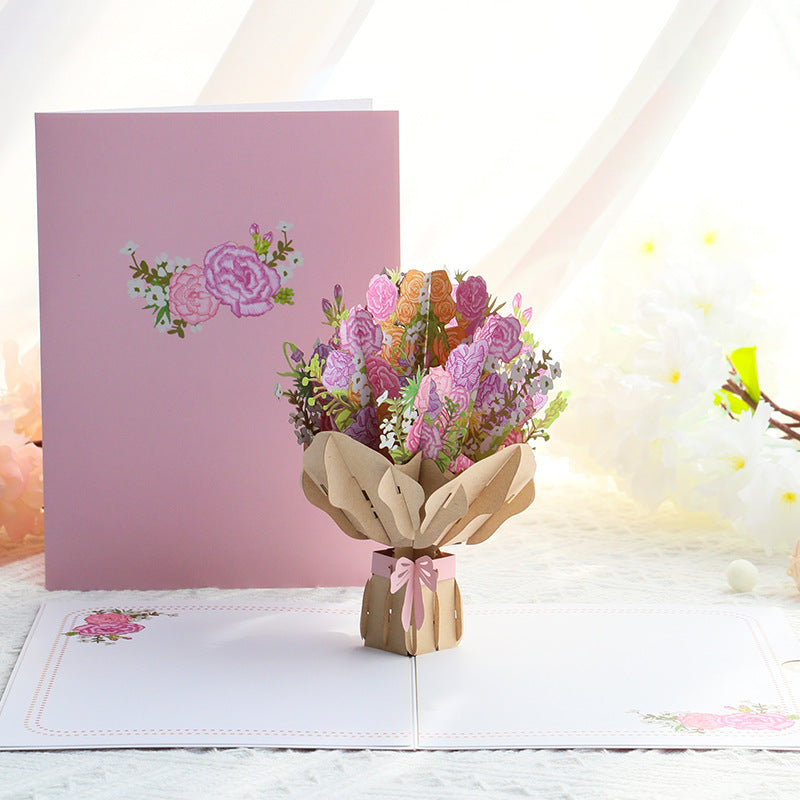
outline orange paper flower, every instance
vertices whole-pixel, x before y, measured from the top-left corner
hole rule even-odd
[[[416,304],[419,300],[420,293],[424,285],[425,277],[424,273],[412,269],[407,272],[401,284],[400,289],[401,300],[406,298],[412,301]]]

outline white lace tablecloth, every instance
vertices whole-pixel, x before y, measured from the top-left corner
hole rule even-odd
[[[0,798],[40,800],[70,797],[92,800],[115,798],[396,798],[581,798],[704,798],[758,798],[800,798],[800,753],[735,750],[703,751],[549,751],[545,750],[446,752],[330,751],[186,749],[25,752],[0,753]],[[769,605],[784,608],[796,632],[800,633],[800,595],[786,572],[786,556],[766,557],[756,545],[743,541],[721,525],[664,508],[653,514],[638,507],[605,483],[565,474],[558,464],[541,464],[537,477],[537,499],[528,511],[507,523],[490,541],[473,548],[458,547],[458,575],[465,602],[468,635],[469,602],[589,602]],[[0,687],[6,684],[40,602],[46,597],[42,554],[0,562]],[[273,601],[298,599],[336,602],[360,598],[361,588],[247,590],[247,598]],[[754,593],[736,595],[726,585],[724,570],[733,558],[748,558],[759,566],[760,579]],[[135,593],[143,598],[233,598],[243,594],[226,589]],[[73,592],[53,592],[52,597],[75,596]],[[103,592],[88,595],[102,605]]]

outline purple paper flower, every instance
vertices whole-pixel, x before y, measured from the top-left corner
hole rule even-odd
[[[280,277],[275,269],[261,262],[253,250],[228,242],[211,249],[206,253],[204,261],[204,274],[208,291],[229,307],[237,317],[262,315],[271,309],[274,305],[271,299],[280,288]]]
[[[478,385],[489,350],[489,344],[485,341],[477,341],[470,344],[461,344],[450,353],[446,366],[446,371],[452,375],[454,384],[462,387],[471,393]]]
[[[374,449],[377,449],[379,442],[380,434],[377,422],[377,413],[374,406],[367,406],[362,408],[358,411],[354,420],[344,432],[344,433],[365,445]]]
[[[482,410],[488,411],[492,403],[499,398],[504,398],[508,387],[508,383],[506,378],[497,373],[490,373],[479,384],[475,399],[475,405]]]
[[[323,385],[330,391],[337,389],[346,390],[351,376],[355,370],[353,356],[349,353],[339,350],[332,350],[329,354],[321,377]]]
[[[498,358],[507,363],[519,355],[522,348],[522,342],[520,341],[521,323],[514,316],[504,317],[492,314],[475,335],[475,341],[486,340],[489,345],[489,355]]]
[[[486,311],[489,298],[486,284],[483,278],[479,276],[471,276],[466,278],[457,285],[455,295],[457,311],[466,319],[471,321],[480,318]]]
[[[435,384],[431,385],[428,397],[428,403],[427,412],[433,419],[437,418],[443,408],[442,403],[437,393]]]
[[[326,360],[332,349],[331,347],[323,343],[319,343],[314,349],[314,353],[313,354],[318,356],[320,363],[325,363]]]
[[[366,356],[371,355],[380,351],[383,343],[383,333],[381,329],[374,321],[371,314],[364,308],[355,308],[350,310],[347,320],[342,323],[340,331],[342,347],[354,353],[360,351]]]

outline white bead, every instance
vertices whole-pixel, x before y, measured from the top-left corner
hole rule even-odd
[[[731,589],[735,592],[749,592],[753,590],[758,580],[758,569],[750,561],[743,559],[739,559],[731,562],[726,571],[726,577]]]

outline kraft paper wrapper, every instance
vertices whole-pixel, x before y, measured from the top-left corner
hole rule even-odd
[[[405,655],[417,655],[455,647],[460,641],[463,631],[463,616],[461,595],[452,567],[445,577],[440,576],[435,593],[423,586],[422,591],[424,611],[424,620],[421,628],[417,628],[413,619],[408,630],[404,630],[401,623],[401,612],[406,592],[413,590],[409,585],[392,594],[389,577],[374,572],[364,588],[361,615],[361,636],[366,646]],[[454,559],[453,555],[444,554],[433,559],[434,567],[440,569],[441,562]],[[383,551],[388,555],[393,551]]]
[[[379,453],[340,432],[324,432],[316,435],[303,456],[303,490],[310,502],[327,513],[345,533],[354,538],[369,539],[389,547],[423,549],[458,543],[476,544],[488,539],[505,520],[527,508],[534,499],[535,457],[528,444],[512,445],[475,464],[460,474],[442,473],[433,461],[422,458],[419,453],[408,463],[397,466]]]

